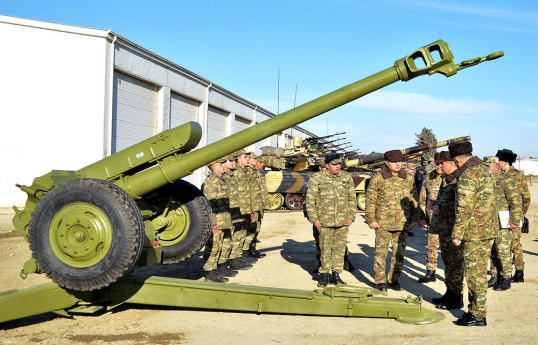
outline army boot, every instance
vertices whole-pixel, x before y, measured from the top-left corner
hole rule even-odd
[[[435,270],[427,270],[427,271],[424,277],[419,278],[418,281],[420,283],[425,283],[434,282],[436,281]]]
[[[217,273],[222,277],[233,277],[237,275],[238,273],[238,271],[233,270],[229,268],[228,268],[226,264],[218,264]]]
[[[511,282],[515,283],[524,282],[524,275],[523,270],[516,270],[514,275],[511,279]]]
[[[449,293],[449,294],[446,300],[442,303],[436,305],[436,308],[441,309],[448,310],[461,309],[463,306],[463,294],[461,294]]]
[[[326,287],[328,285],[329,285],[331,279],[331,275],[328,273],[322,273],[321,276],[321,278],[319,282],[319,285]]]
[[[250,257],[249,252],[249,250],[243,250],[242,256],[242,260],[250,264],[253,264],[257,262],[257,259],[253,257]]]
[[[206,281],[212,282],[216,282],[223,283],[228,282],[228,278],[224,278],[219,275],[218,274],[216,270],[211,270],[213,271],[207,271],[205,277]]]
[[[395,282],[388,283],[387,287],[393,290],[398,291],[402,291],[403,289],[403,288],[399,283],[398,281],[393,281]]]
[[[229,268],[233,270],[247,270],[253,267],[251,264],[247,264],[246,262],[240,260],[243,258],[234,258],[236,259],[231,259],[230,262]]]
[[[495,287],[499,284],[499,280],[498,276],[492,276],[490,280],[488,282],[488,288]]]
[[[510,278],[506,279],[507,278],[500,277],[499,282],[493,289],[493,290],[498,291],[505,291],[511,288],[511,280]]]
[[[385,283],[378,283],[380,284],[376,284],[376,289],[382,292],[387,292],[387,284]]]
[[[447,290],[443,296],[439,298],[433,298],[432,300],[432,304],[436,305],[441,304],[446,302],[450,293],[448,290]]]
[[[461,318],[456,321],[456,324],[462,326],[487,326],[486,318],[484,317],[480,318],[475,316],[470,313],[464,313]]]
[[[249,247],[249,257],[254,258],[256,259],[265,257],[267,255],[257,250],[256,251],[256,246],[257,242],[256,241],[252,241]]]
[[[346,285],[346,284],[340,277],[338,272],[332,272],[332,276],[331,283],[336,284],[334,285],[339,284]]]

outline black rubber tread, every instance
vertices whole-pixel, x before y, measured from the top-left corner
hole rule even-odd
[[[211,209],[208,200],[197,187],[186,181],[182,180],[178,180],[172,184],[166,186],[152,193],[148,200],[150,203],[152,197],[165,195],[172,196],[187,208],[190,219],[190,226],[184,239],[179,242],[172,245],[166,245],[162,241],[163,264],[172,264],[181,262],[186,260],[197,254],[205,245],[211,233],[212,223],[212,218]]]
[[[56,283],[65,288],[80,291],[91,291],[104,288],[114,283],[133,269],[142,252],[144,241],[144,222],[137,204],[124,190],[107,181],[96,179],[78,179],[63,183],[47,192],[37,204],[32,214],[28,232],[28,238],[33,256],[43,272]],[[95,265],[85,268],[79,268],[73,267],[61,261],[53,252],[48,238],[50,225],[53,218],[64,206],[80,202],[86,203],[99,207],[107,216],[112,225],[112,243],[109,251],[105,257]]]

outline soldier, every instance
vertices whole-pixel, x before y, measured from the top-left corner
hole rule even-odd
[[[512,240],[512,233],[518,226],[522,218],[522,205],[521,196],[515,178],[508,174],[500,170],[499,161],[497,157],[488,156],[484,158],[484,163],[495,174],[497,211],[499,212],[499,220],[501,220],[500,212],[509,212],[508,224],[499,223],[499,230],[492,249],[490,270],[492,278],[488,282],[488,287],[492,287],[497,291],[504,291],[510,289],[511,285],[511,274],[512,268],[510,247]]]
[[[458,168],[459,174],[457,185],[456,214],[456,219],[452,235],[452,243],[457,246],[463,245],[465,274],[468,288],[470,305],[469,311],[457,320],[456,324],[463,326],[486,326],[487,300],[487,266],[493,244],[493,240],[496,235],[498,228],[497,212],[495,202],[495,182],[493,173],[482,164],[482,160],[472,155],[472,145],[469,141],[450,145],[449,150]]]
[[[325,155],[326,171],[322,172],[314,179],[309,179],[307,190],[306,204],[308,219],[316,228],[319,233],[319,239],[321,255],[321,267],[319,271],[321,276],[320,285],[326,286],[330,283],[339,284],[345,284],[338,275],[343,271],[344,257],[349,227],[356,217],[356,206],[354,186],[351,176],[347,173],[340,170],[341,159],[339,154],[330,153]]]
[[[438,309],[459,309],[463,307],[463,283],[464,269],[463,246],[455,246],[452,242],[452,232],[455,221],[455,205],[458,173],[457,168],[448,151],[440,151],[438,159],[441,163],[444,173],[443,180],[434,203],[428,207],[433,212],[431,226],[431,234],[438,234],[441,253],[441,257],[445,266],[445,280],[446,292],[442,297],[433,299],[432,302]]]
[[[212,241],[211,250],[208,258],[203,267],[206,274],[206,280],[213,282],[226,282],[229,280],[221,276],[217,271],[218,263],[222,250],[222,245],[224,232],[231,231],[232,226],[229,198],[230,195],[228,186],[222,176],[225,170],[223,163],[226,161],[222,159],[210,163],[208,166],[211,172],[208,178],[202,183],[202,191],[208,200],[212,211]]]
[[[257,238],[261,229],[261,224],[264,214],[264,210],[268,208],[269,204],[269,199],[266,181],[263,173],[262,172],[264,163],[259,160],[259,157],[252,153],[250,156],[249,164],[252,169],[252,173],[250,181],[250,186],[252,194],[252,199],[253,209],[256,214],[256,227],[252,226],[253,230],[252,233],[248,234],[243,249],[248,251],[249,257],[257,259],[265,257],[267,255],[256,250]]]
[[[517,155],[510,150],[506,149],[498,150],[496,155],[499,159],[500,168],[511,175],[516,179],[522,199],[522,205],[523,217],[525,216],[529,207],[531,198],[525,175],[521,172],[513,167],[512,164],[516,162]],[[516,283],[520,282],[524,282],[524,269],[523,252],[521,242],[521,227],[518,226],[514,231],[511,246],[511,250],[513,253],[513,263],[515,267],[515,273],[511,281]]]
[[[437,281],[436,280],[435,272],[437,268],[439,246],[439,234],[432,231],[432,227],[433,205],[437,197],[442,181],[442,176],[444,173],[441,160],[440,159],[440,153],[435,153],[434,158],[435,166],[435,170],[431,171],[425,179],[423,187],[420,191],[420,197],[419,197],[421,209],[425,209],[425,219],[420,222],[420,226],[428,225],[427,238],[427,244],[426,273],[424,277],[419,278],[418,283],[425,283]]]
[[[418,222],[418,216],[415,210],[416,204],[413,194],[413,176],[408,175],[402,168],[403,156],[400,150],[391,150],[384,153],[385,165],[381,169],[380,173],[376,174],[370,181],[366,195],[366,202],[365,219],[370,228],[376,231],[374,262],[374,269],[376,288],[382,291],[386,291],[388,287],[399,292],[403,289],[398,280],[402,271],[408,232],[413,221]],[[385,272],[386,260],[389,246],[392,242],[392,254],[388,279],[388,286]]]
[[[239,212],[241,220],[235,223],[234,233],[232,239],[231,263],[229,268],[238,270],[251,268],[256,259],[248,258],[243,251],[243,247],[247,236],[247,230],[250,224],[255,221],[255,213],[252,211],[250,185],[250,174],[247,168],[249,159],[245,150],[241,149],[233,153],[236,164],[236,168],[233,173],[233,180],[237,187],[238,193]]]

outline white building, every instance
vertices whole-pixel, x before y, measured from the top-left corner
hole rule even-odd
[[[516,161],[513,165],[516,169],[521,170],[523,171],[525,175],[530,175],[537,176],[538,174],[538,159],[532,158],[522,158],[518,157]]]
[[[72,26],[4,16],[0,16],[0,43],[2,50],[0,57],[0,110],[2,122],[0,129],[0,153],[2,157],[0,180],[0,206],[23,205],[27,195],[15,187],[16,183],[30,185],[34,177],[43,175],[53,170],[76,170],[160,132],[190,121],[197,121],[202,125],[203,133],[199,148],[274,116],[274,114],[202,77],[137,45],[112,31]],[[299,127],[294,128],[265,139],[248,148],[257,152],[263,145],[282,146],[292,135],[305,137],[314,135]],[[203,178],[203,169],[199,169],[185,179],[200,187]]]

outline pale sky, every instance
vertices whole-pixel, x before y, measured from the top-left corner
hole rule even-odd
[[[431,128],[439,140],[466,135],[471,135],[476,156],[494,155],[499,148],[510,148],[521,156],[538,156],[538,93],[535,79],[538,74],[538,3],[534,1],[453,1],[387,0],[365,1],[342,0],[202,1],[115,0],[101,1],[14,1],[0,0],[0,14],[65,24],[111,30],[145,48],[150,50],[275,113],[284,111],[351,83],[392,66],[396,60],[431,42],[442,39],[450,45],[456,62],[502,50],[506,54],[503,58],[461,71],[450,79],[440,75],[419,77],[406,83],[400,82],[299,125],[319,135],[343,131],[353,147],[366,153],[414,146],[415,136],[424,127]],[[280,98],[277,92],[280,69]]]

